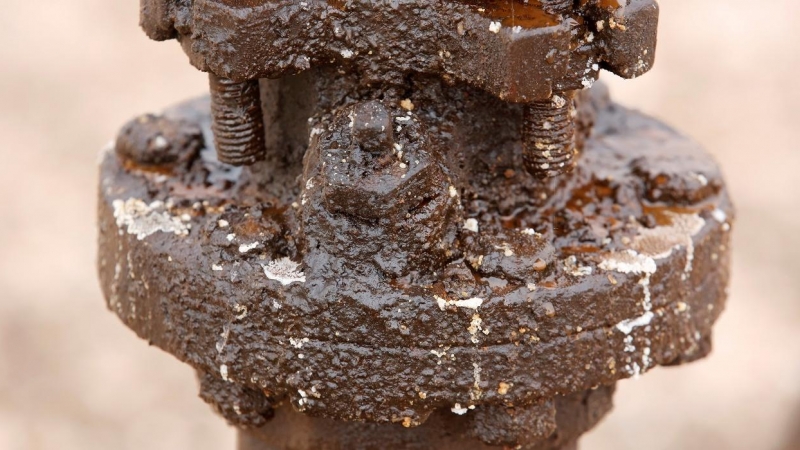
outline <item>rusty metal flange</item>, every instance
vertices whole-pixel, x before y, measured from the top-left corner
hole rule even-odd
[[[190,2],[171,0],[142,0],[142,25],[151,37],[159,40],[177,38],[195,66],[204,71],[240,82],[262,78],[277,78],[301,72],[317,66],[336,64],[358,71],[366,83],[402,82],[409,73],[433,74],[475,85],[509,102],[529,102],[548,99],[555,93],[587,88],[596,80],[601,67],[625,78],[637,77],[648,71],[654,62],[659,7],[654,0],[591,0],[572,3],[562,1],[478,0],[407,0],[385,1],[363,0],[310,0],[301,2],[293,0],[197,0]]]
[[[260,165],[238,170],[218,165],[209,145],[192,163],[153,169],[130,158],[136,152],[109,152],[103,160],[100,199],[100,276],[110,308],[143,338],[192,365],[214,384],[264,396],[261,413],[285,399],[306,414],[350,421],[399,422],[414,427],[442,409],[459,413],[490,406],[523,407],[639,375],[658,365],[678,364],[704,356],[710,349],[711,326],[722,310],[728,274],[731,208],[718,167],[700,147],[654,120],[609,103],[600,90],[580,107],[581,115],[597,114],[597,128],[573,174],[543,183],[514,171],[521,166],[520,129],[496,127],[497,120],[513,123],[522,116],[521,108],[464,86],[452,87],[424,78],[415,81],[412,110],[383,105],[396,129],[389,141],[356,124],[358,100],[322,102],[309,110],[306,103],[288,101],[307,95],[330,100],[335,92],[322,77],[276,81],[276,103],[301,105],[281,110],[282,150]],[[172,127],[209,130],[208,105],[194,102],[167,114]],[[392,142],[391,149],[372,155],[358,141]],[[194,140],[169,142],[196,151],[196,133],[154,133],[150,143],[162,135],[195,136]],[[291,117],[309,117],[294,135]],[[261,423],[241,411],[239,423],[257,425]],[[316,82],[324,95],[308,90]],[[298,140],[310,139],[307,152]]]

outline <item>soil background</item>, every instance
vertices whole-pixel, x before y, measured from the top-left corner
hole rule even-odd
[[[131,0],[5,0],[0,15],[0,449],[80,449],[217,450],[234,448],[234,433],[198,397],[193,371],[135,337],[105,308],[95,276],[95,214],[98,154],[127,119],[206,92],[206,78],[188,64],[177,43],[151,43],[138,28],[138,2]],[[616,100],[661,118],[706,145],[723,165],[738,211],[734,242],[734,271],[728,308],[715,331],[715,350],[709,359],[680,369],[655,369],[639,380],[620,382],[614,413],[583,440],[583,450],[800,449],[800,119],[800,2],[793,0],[661,0],[662,16],[657,64],[650,74],[631,82],[604,75]]]

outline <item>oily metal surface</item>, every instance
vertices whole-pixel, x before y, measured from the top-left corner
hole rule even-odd
[[[324,450],[340,450],[403,449],[416,450],[439,449],[483,450],[507,448],[517,448],[523,450],[575,450],[578,437],[597,424],[612,407],[613,387],[603,387],[556,399],[551,421],[553,427],[545,437],[537,438],[533,436],[542,426],[542,420],[521,420],[514,429],[514,439],[521,438],[522,443],[507,440],[510,436],[501,436],[504,426],[496,420],[486,420],[498,416],[525,416],[518,407],[507,412],[488,408],[479,408],[467,415],[462,416],[454,415],[448,409],[434,412],[425,424],[414,428],[406,428],[393,424],[385,424],[342,422],[323,418],[316,418],[294,411],[288,407],[277,408],[273,419],[264,427],[253,430],[240,430],[239,435],[239,450],[307,449]],[[492,444],[486,444],[481,440],[491,440]]]
[[[395,142],[411,147],[412,160],[392,152],[385,162],[358,152],[346,127],[353,96],[332,106],[291,102],[320,80],[287,79],[264,97],[281,105],[266,122],[284,130],[269,145],[278,146],[261,165],[239,169],[219,165],[208,147],[191,164],[154,170],[111,152],[103,158],[100,197],[100,276],[109,307],[140,336],[190,364],[211,381],[267,397],[244,412],[228,407],[230,421],[259,426],[273,403],[289,400],[300,412],[337,419],[421,425],[432,412],[443,409],[461,413],[487,405],[524,406],[635,376],[657,365],[677,364],[703,357],[710,349],[711,326],[722,310],[728,276],[731,207],[717,166],[700,147],[658,122],[610,103],[600,90],[582,109],[596,112],[597,125],[573,174],[542,182],[521,171],[519,107],[498,101],[482,91],[420,78],[409,96],[416,108],[398,108],[388,96],[386,107],[401,130]],[[198,100],[167,113],[176,127],[201,127],[210,143],[207,103]],[[389,195],[369,183],[347,182],[356,173],[372,174],[366,167],[395,184]],[[328,199],[343,198],[341,188],[384,203],[357,201],[337,210]],[[425,198],[408,197],[404,173]],[[224,406],[227,393],[207,397]],[[329,166],[340,163],[343,179]]]
[[[549,99],[553,94],[588,87],[597,79],[601,67],[627,78],[639,77],[651,68],[655,57],[658,4],[653,0],[632,0],[624,2],[600,0],[570,2],[506,0],[486,1],[464,0],[400,0],[394,1],[340,0],[269,0],[142,0],[142,26],[153,39],[178,39],[194,65],[204,71],[240,82],[262,78],[277,78],[325,65],[336,64],[348,71],[358,71],[366,81],[401,83],[411,73],[438,75],[447,80],[459,80],[481,88],[507,101],[524,102]]]

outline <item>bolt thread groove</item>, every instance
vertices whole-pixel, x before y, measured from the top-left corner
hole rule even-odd
[[[540,178],[554,177],[572,171],[576,162],[577,151],[576,140],[576,129],[574,115],[574,103],[571,95],[562,97],[555,97],[551,100],[534,102],[524,106],[522,135],[523,145],[523,159],[527,170],[532,174]]]
[[[261,108],[260,90],[258,80],[253,80],[242,82],[237,82],[210,74],[209,78],[210,82],[212,122],[212,127],[218,158],[221,162],[234,165],[249,165],[265,158],[263,114]]]

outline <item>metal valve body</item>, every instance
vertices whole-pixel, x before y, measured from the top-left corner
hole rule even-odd
[[[211,95],[129,123],[101,165],[99,274],[109,306],[138,335],[197,369],[203,398],[240,429],[241,450],[325,448],[487,448],[568,449],[609,411],[615,383],[657,367],[694,361],[709,353],[712,325],[723,309],[729,272],[729,234],[733,211],[719,168],[701,147],[655,120],[612,103],[603,85],[593,86],[601,68],[630,78],[645,73],[653,64],[658,8],[651,0],[611,1],[389,1],[143,0],[143,27],[153,39],[177,38],[196,67],[211,73]]]

